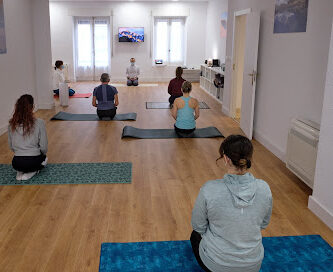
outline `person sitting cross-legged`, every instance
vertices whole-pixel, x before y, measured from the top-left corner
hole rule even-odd
[[[59,90],[61,82],[62,83],[66,83],[65,76],[63,70],[65,67],[63,61],[59,60],[58,59],[55,63],[55,67],[54,68],[55,70],[53,76],[53,85],[54,91],[53,89],[54,94],[59,95]],[[68,92],[69,96],[73,96],[75,93],[74,89],[68,88]]]

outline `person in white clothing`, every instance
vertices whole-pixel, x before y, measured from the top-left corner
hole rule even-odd
[[[138,76],[140,75],[140,71],[139,67],[135,65],[135,58],[131,58],[130,61],[131,65],[126,69],[127,82],[127,86],[138,86]]]
[[[59,84],[61,83],[65,83],[65,77],[63,71],[64,68],[63,61],[59,60],[58,59],[55,63],[55,70],[53,78],[53,86],[54,84],[53,90],[54,88],[53,92],[57,95],[59,95]],[[75,91],[73,89],[69,88],[69,96],[73,96],[75,93]]]

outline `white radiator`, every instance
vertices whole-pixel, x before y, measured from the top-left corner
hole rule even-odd
[[[296,175],[311,188],[313,188],[314,177],[315,173],[317,153],[317,149],[318,145],[320,128],[318,124],[308,120],[297,119],[293,119],[291,127],[288,136],[287,150],[286,167],[290,170]]]

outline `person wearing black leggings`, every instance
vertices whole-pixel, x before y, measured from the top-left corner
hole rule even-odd
[[[27,180],[34,176],[39,171],[46,166],[47,160],[46,154],[48,147],[48,140],[44,120],[34,117],[33,113],[34,105],[34,101],[32,95],[25,94],[18,99],[15,106],[15,110],[13,115],[9,122],[8,135],[9,146],[14,153],[14,157],[12,161],[12,166],[17,172],[16,180]]]

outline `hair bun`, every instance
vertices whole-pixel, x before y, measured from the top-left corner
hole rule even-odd
[[[243,168],[243,167],[247,166],[247,160],[245,159],[240,159],[239,162],[239,167]]]

